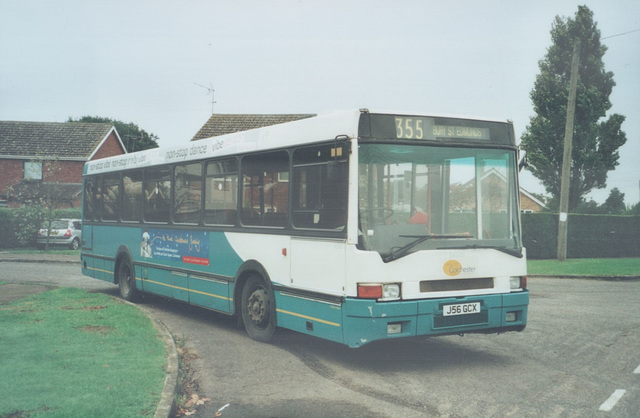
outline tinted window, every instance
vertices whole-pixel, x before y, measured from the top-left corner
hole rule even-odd
[[[171,187],[171,173],[169,167],[150,168],[145,172],[144,189],[145,196],[144,217],[146,221],[168,223],[170,217]]]
[[[238,174],[237,161],[234,159],[220,161],[209,162],[206,167],[205,204],[205,215],[204,220],[205,224],[230,225],[235,225],[237,221],[237,204]]]
[[[298,228],[307,228],[337,230],[343,229],[346,223],[348,174],[346,158],[348,153],[345,145],[330,144],[297,149],[293,155],[293,162],[294,166],[292,187],[293,191],[293,225]]]
[[[287,223],[289,183],[288,177],[289,173],[289,162],[288,153],[280,151],[244,157],[242,161],[242,179],[243,183],[242,206],[242,224],[254,226],[285,227]]]
[[[200,219],[202,184],[202,167],[200,163],[192,163],[194,164],[179,165],[175,167],[174,176],[175,193],[174,204],[174,221],[180,223],[199,223]]]
[[[120,177],[118,173],[111,173],[103,176],[103,186],[102,209],[102,220],[114,221],[118,220],[119,216],[120,186]]]
[[[140,221],[142,214],[142,171],[134,171],[134,172],[123,173],[123,185],[122,208],[122,212],[121,216],[123,221]]]
[[[95,188],[95,183],[93,177],[85,180],[84,192],[83,203],[83,220],[92,220],[94,215],[94,210]]]

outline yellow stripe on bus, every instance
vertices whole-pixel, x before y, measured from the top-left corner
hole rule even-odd
[[[101,272],[109,274],[113,274],[113,272],[109,270],[105,270],[97,268],[87,266],[86,269],[90,270],[95,271]]]
[[[339,323],[332,322],[317,318],[313,317],[284,310],[280,309],[276,309],[277,312],[294,316],[315,321],[329,325],[337,327],[341,327]]]
[[[138,280],[155,284],[176,289],[194,293],[196,293],[217,298],[229,301],[231,298],[226,297],[214,294],[212,294],[196,290],[185,288],[178,286],[172,285],[165,283],[154,281],[149,279],[135,278]]]
[[[142,278],[136,277],[136,280],[144,282],[147,282],[159,285],[189,292],[196,293],[217,298],[224,300],[230,301],[231,298],[196,290],[194,290],[164,283]],[[276,311],[281,313],[298,317],[305,319],[311,320],[340,328],[340,324],[333,322],[297,313],[280,309],[276,309]],[[88,267],[86,269],[112,274],[112,272],[96,268]]]

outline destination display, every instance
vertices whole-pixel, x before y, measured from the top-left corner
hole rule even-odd
[[[470,119],[408,115],[372,114],[363,114],[360,119],[359,136],[361,141],[385,141],[392,140],[431,141],[445,143],[457,143],[466,144],[472,143],[486,145],[490,144],[515,146],[515,137],[512,123],[506,122]]]
[[[445,139],[450,138],[482,140],[490,140],[490,132],[488,128],[465,126],[458,126],[436,125],[434,118],[418,117],[407,117],[395,116],[396,136],[399,139],[415,139],[419,140],[426,139]]]

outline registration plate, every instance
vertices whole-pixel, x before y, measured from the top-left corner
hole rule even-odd
[[[443,306],[443,316],[449,316],[471,314],[476,314],[481,312],[481,306],[480,302],[473,302],[469,303],[446,305]]]

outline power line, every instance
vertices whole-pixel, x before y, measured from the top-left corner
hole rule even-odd
[[[640,29],[637,29],[633,30],[626,32],[613,35],[601,38],[601,40],[603,40],[611,38],[625,35],[636,32],[640,32]]]

